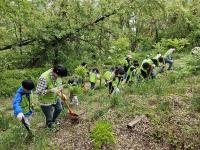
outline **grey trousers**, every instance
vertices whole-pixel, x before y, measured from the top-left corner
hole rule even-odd
[[[59,100],[58,98],[56,104],[48,105],[49,106],[41,105],[41,108],[45,116],[46,120],[46,125],[47,127],[51,127],[53,123],[55,123],[57,117],[58,117],[62,110],[62,106],[60,98]]]

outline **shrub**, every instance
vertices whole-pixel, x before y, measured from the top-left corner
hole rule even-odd
[[[168,49],[169,46],[175,47],[177,50],[177,51],[181,51],[183,48],[189,44],[188,40],[184,38],[180,39],[174,38],[176,39],[165,39],[163,38],[162,40],[154,45],[153,46],[155,50],[160,51],[166,51],[164,50]]]
[[[21,84],[22,81],[26,79],[32,79],[34,81],[35,85],[37,81],[40,76],[46,69],[44,68],[36,68],[34,69],[23,69],[11,70],[7,70],[1,73],[0,76],[0,81],[1,79],[0,86],[0,94],[3,98],[4,97],[12,96],[17,89],[18,89]]]
[[[114,134],[112,126],[110,122],[103,120],[101,120],[96,123],[94,128],[92,129],[91,134],[91,138],[93,142],[94,146],[95,149],[99,149],[104,145],[111,145],[115,144],[116,139],[115,138],[115,134]]]
[[[87,69],[83,66],[78,66],[75,70],[75,74],[78,75],[79,78],[84,79],[86,77],[87,73]]]

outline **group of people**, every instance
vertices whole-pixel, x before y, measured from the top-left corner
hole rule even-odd
[[[130,60],[132,59],[131,55],[127,55],[125,59],[125,63],[119,65],[115,67],[110,67],[110,69],[101,74],[98,68],[93,68],[84,75],[87,77],[82,77],[74,76],[68,81],[70,93],[70,99],[73,104],[78,105],[78,99],[77,94],[74,89],[78,86],[84,86],[85,80],[88,76],[90,84],[90,89],[94,91],[98,79],[104,79],[106,88],[107,86],[109,95],[113,95],[119,92],[119,88],[118,87],[120,83],[126,83],[130,86],[133,82],[138,83],[144,79],[146,80],[151,79],[156,77],[156,73],[155,68],[159,66],[159,72],[161,73],[165,72],[166,64],[168,64],[168,70],[171,70],[173,63],[172,54],[175,50],[175,48],[171,48],[163,55],[159,53],[154,57],[149,55],[139,64],[138,60]],[[62,110],[62,101],[60,96],[63,91],[62,78],[68,75],[68,72],[65,66],[57,65],[43,73],[39,78],[36,88],[35,93],[37,94],[41,109],[46,119],[45,123],[46,127],[52,128],[60,123],[56,120]],[[13,103],[14,115],[22,122],[29,126],[30,126],[30,119],[29,119],[32,114],[34,109],[32,104],[33,94],[32,90],[33,90],[35,86],[32,80],[24,80],[19,88],[16,93],[13,99]],[[81,66],[88,70],[87,63],[82,63]]]
[[[97,81],[97,79],[104,79],[105,83],[105,84],[108,88],[109,94],[115,95],[114,94],[119,92],[119,88],[118,87],[120,83],[128,83],[126,84],[131,85],[134,83],[138,84],[139,83],[144,79],[146,80],[155,78],[157,74],[158,73],[162,73],[166,70],[171,70],[172,68],[173,63],[172,54],[175,50],[175,48],[170,48],[163,56],[161,53],[157,53],[157,55],[153,57],[151,55],[147,55],[145,59],[141,62],[141,66],[138,60],[132,60],[131,61],[132,57],[131,55],[127,55],[123,64],[119,64],[118,66],[112,67],[104,73],[101,75],[99,70],[96,68],[91,69],[90,74],[89,72],[89,77],[91,85],[91,89],[94,89]],[[155,70],[158,68],[158,71]],[[168,63],[168,67],[167,69],[167,65]]]

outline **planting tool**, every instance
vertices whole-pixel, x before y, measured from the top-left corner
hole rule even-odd
[[[69,110],[69,115],[75,119],[78,119],[78,114],[74,113],[70,107],[69,106],[67,102],[67,98],[66,95],[61,92],[57,94],[60,96],[68,110]]]
[[[28,132],[28,133],[32,135],[31,129],[30,129],[28,124],[26,122],[24,118],[23,117],[21,121],[24,126]]]

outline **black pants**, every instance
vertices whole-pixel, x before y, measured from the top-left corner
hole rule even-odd
[[[46,125],[47,127],[51,127],[51,125],[55,122],[57,117],[58,117],[62,110],[62,106],[61,101],[62,100],[58,99],[56,104],[55,105],[51,105],[45,106],[46,105],[41,105],[41,108],[45,116],[46,120]]]
[[[92,91],[95,87],[95,83],[94,82],[90,82],[91,86],[92,87],[90,87]]]
[[[108,83],[109,87],[109,94],[111,94],[113,92],[114,88],[112,85],[112,82],[110,82]]]

